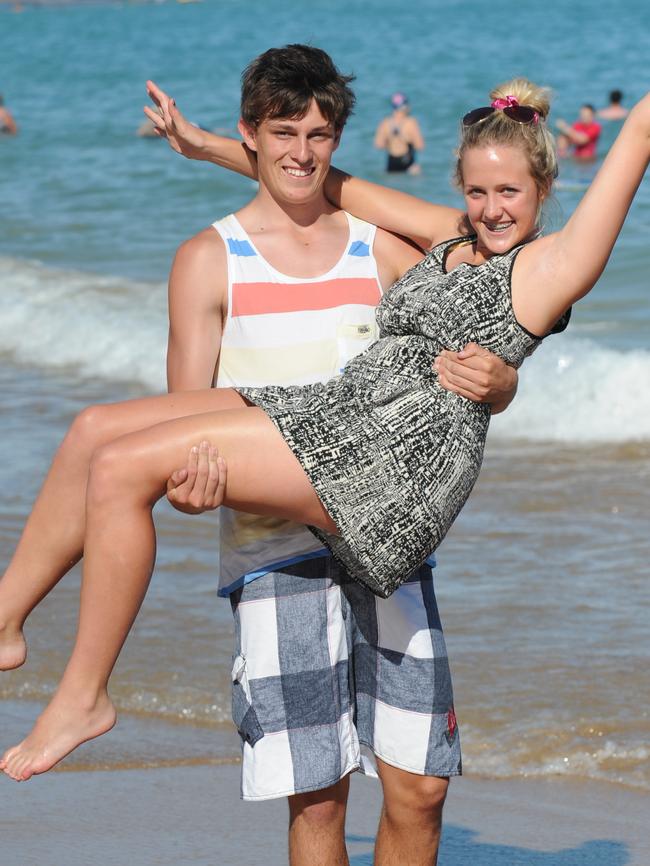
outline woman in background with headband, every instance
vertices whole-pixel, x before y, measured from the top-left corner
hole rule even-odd
[[[391,98],[392,114],[381,121],[377,128],[374,141],[375,147],[387,151],[387,158],[386,171],[390,173],[405,172],[418,175],[421,171],[421,167],[416,162],[416,152],[424,149],[424,141],[417,119],[410,114],[409,100],[403,92],[395,92]]]

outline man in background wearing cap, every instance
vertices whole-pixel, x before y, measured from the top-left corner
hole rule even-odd
[[[387,151],[387,162],[386,171],[391,172],[407,172],[411,174],[420,174],[421,168],[415,161],[416,152],[424,149],[424,142],[419,125],[416,119],[410,115],[410,110],[408,99],[404,93],[398,92],[391,97],[392,114],[384,118],[378,126],[375,135],[375,147]]]

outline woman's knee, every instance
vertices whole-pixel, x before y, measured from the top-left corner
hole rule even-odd
[[[132,498],[140,495],[140,485],[137,470],[119,442],[110,442],[95,449],[90,460],[87,491],[87,501],[88,507],[95,507],[112,503],[117,500],[122,502],[127,498]]]
[[[76,456],[91,455],[99,445],[103,444],[107,440],[111,412],[109,405],[91,405],[82,410],[74,419],[66,435],[63,445]]]

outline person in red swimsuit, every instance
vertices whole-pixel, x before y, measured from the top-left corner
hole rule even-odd
[[[561,119],[557,120],[556,125],[561,132],[557,139],[558,156],[571,156],[580,160],[595,160],[597,143],[600,136],[602,127],[595,119],[595,107],[590,104],[584,104],[580,110],[578,120],[571,125]]]

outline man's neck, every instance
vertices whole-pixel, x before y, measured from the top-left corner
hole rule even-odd
[[[272,228],[278,231],[286,230],[307,229],[314,227],[319,223],[328,222],[327,218],[340,212],[339,208],[330,203],[322,193],[306,202],[293,203],[285,200],[278,202],[265,187],[261,186],[257,195],[244,209],[248,216],[268,228]]]
[[[331,271],[343,254],[349,239],[350,230],[348,221],[343,211],[334,207],[325,198],[296,206],[278,201],[262,192],[236,214],[238,219],[264,259],[278,271],[291,277],[316,278]]]

